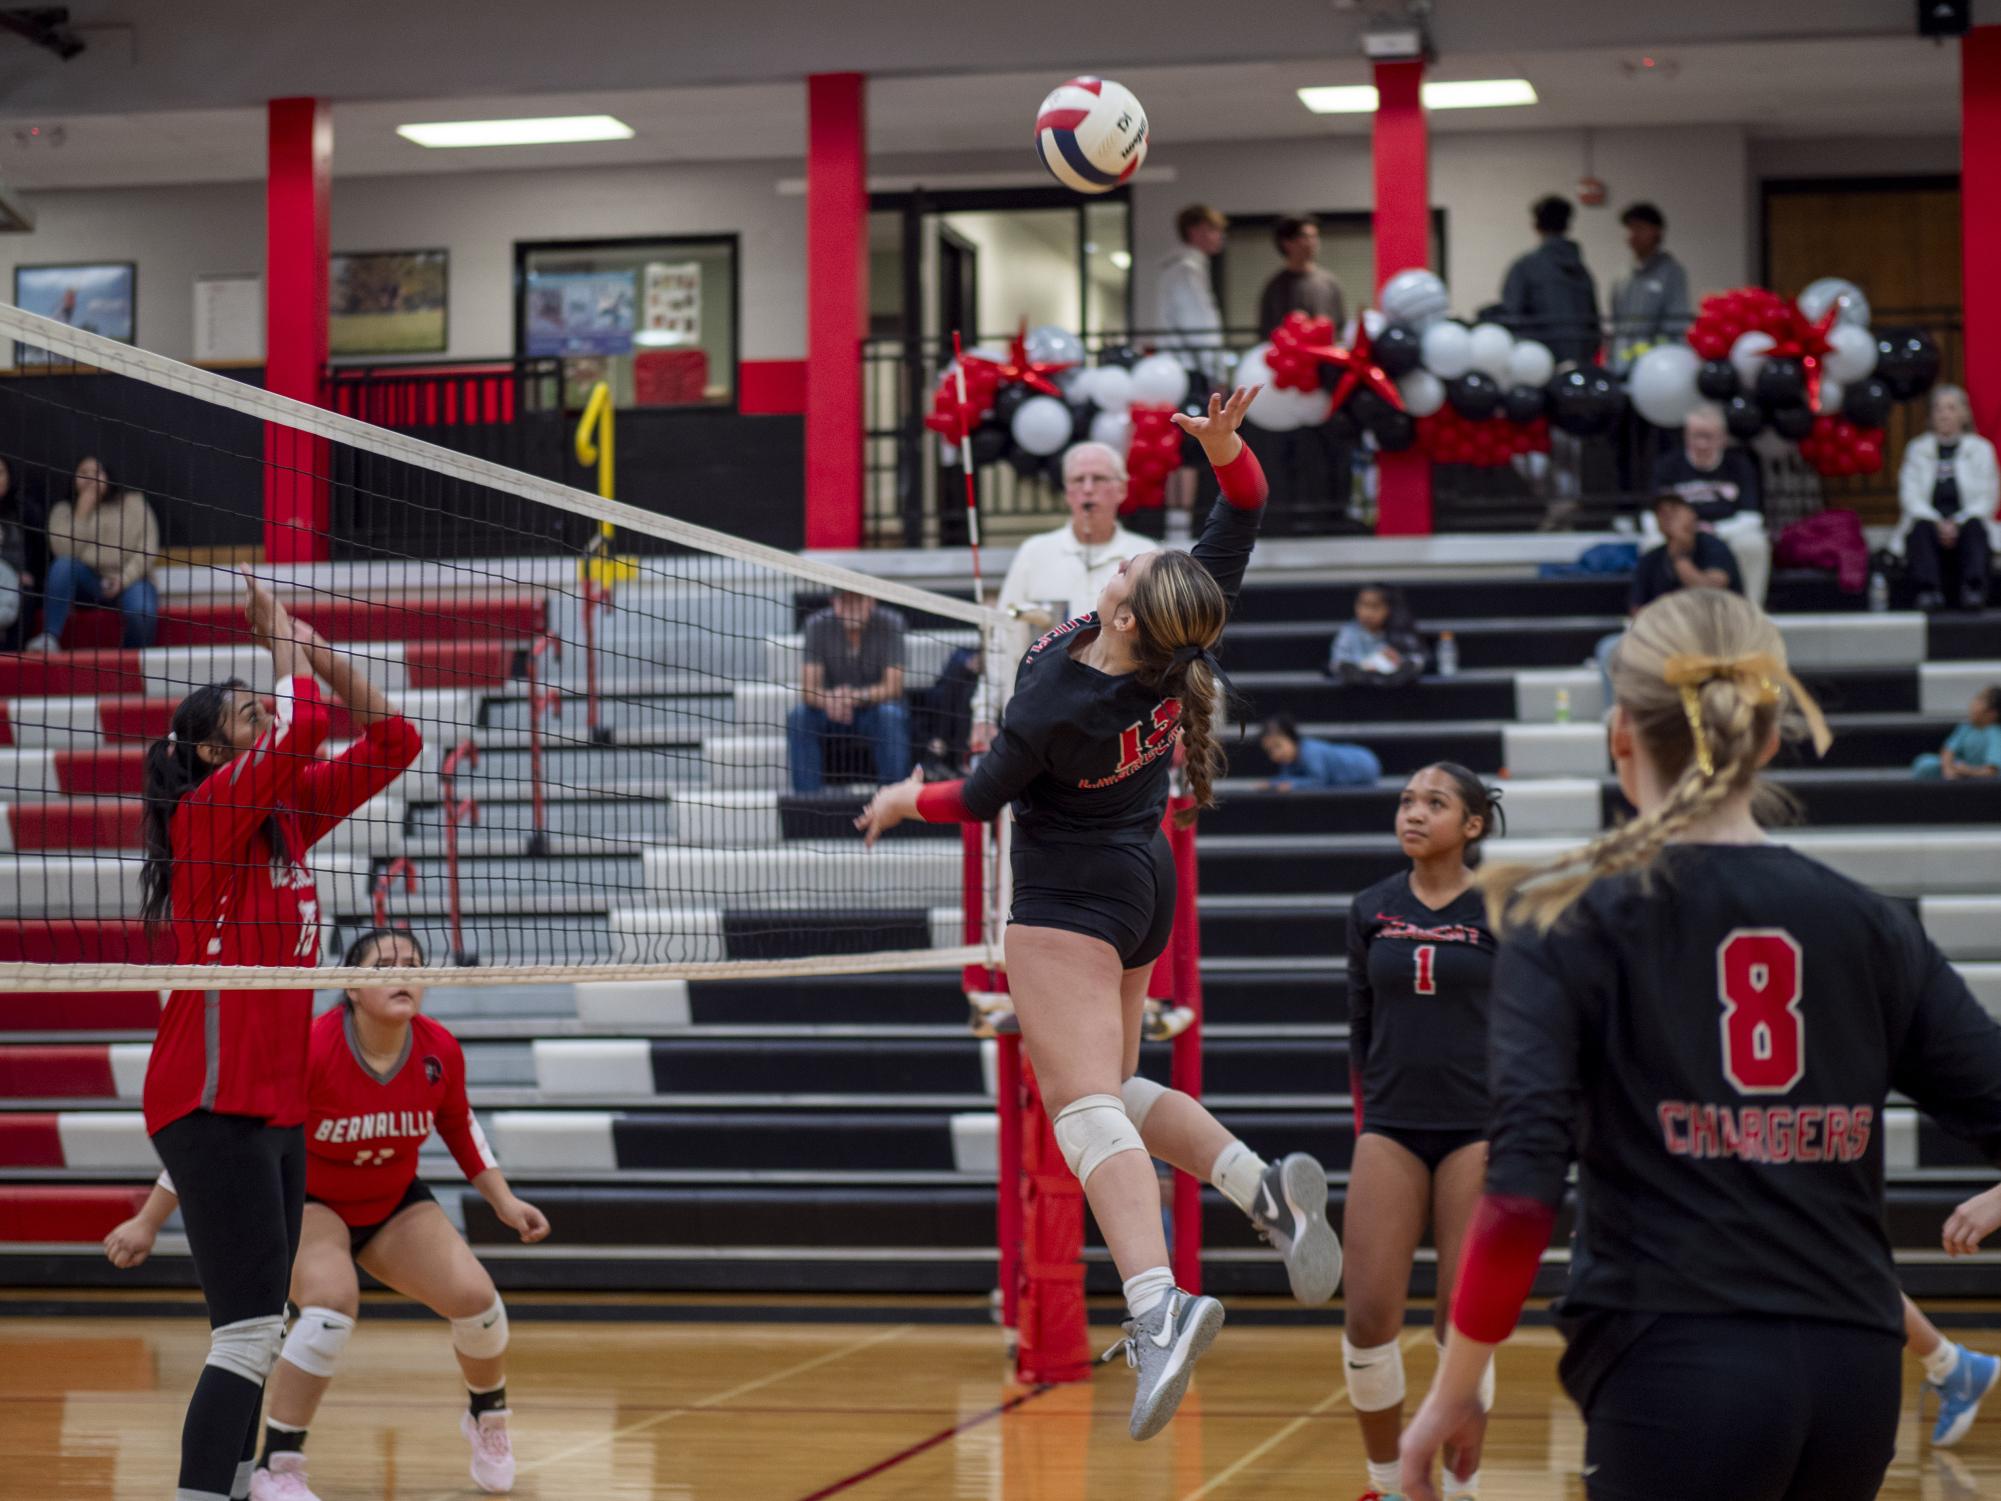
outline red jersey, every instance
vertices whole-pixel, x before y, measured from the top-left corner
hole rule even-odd
[[[251,746],[184,796],[169,823],[173,862],[170,923],[179,965],[308,966],[318,964],[321,915],[313,877],[302,861],[312,846],[409,767],[422,745],[416,730],[398,716],[374,722],[340,757],[323,761],[314,754],[327,737],[331,717],[314,680],[302,674],[279,685],[277,722]],[[175,990],[163,1012],[146,1074],[143,1109],[149,1134],[196,1109],[264,1118],[273,1125],[295,1125],[305,1120],[305,1076],[312,998],[311,989],[234,991]]]
[[[417,1174],[419,1149],[435,1127],[469,1181],[497,1164],[468,1104],[464,1058],[459,1043],[443,1025],[421,1015],[413,1017],[403,1054],[386,1075],[379,1075],[362,1060],[348,1004],[342,1003],[321,1016],[312,1024],[308,1092],[306,1192],[335,1210],[346,1224],[358,1227],[380,1223],[394,1211]]]

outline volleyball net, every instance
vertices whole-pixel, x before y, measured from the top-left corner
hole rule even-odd
[[[1004,885],[994,837],[977,839],[970,862],[958,828],[908,823],[866,850],[852,823],[874,786],[918,768],[960,775],[980,719],[989,654],[1012,646],[996,611],[674,520],[672,493],[625,505],[568,484],[582,469],[530,474],[9,308],[0,310],[22,376],[0,383],[0,437],[11,529],[0,543],[0,984],[29,990],[357,984],[336,962],[355,935],[377,926],[407,928],[426,949],[430,984],[663,979],[955,968],[999,962],[994,914]],[[299,761],[280,777],[220,745],[200,775],[233,778],[204,795],[256,830],[266,804],[299,808],[336,783],[369,794],[304,854],[316,893],[317,967],[179,966],[173,930],[142,915],[148,753],[192,693],[236,681],[276,709],[275,657],[252,628],[241,562],[347,668],[381,689],[423,742],[408,767],[380,766],[382,740],[331,693],[324,743],[264,752]],[[264,837],[174,853],[218,876],[288,879]],[[520,420],[511,388],[464,396],[464,424]],[[262,562],[266,538],[308,562]],[[965,899],[975,866],[982,895],[969,921]],[[248,911],[219,913],[221,925],[267,921]]]

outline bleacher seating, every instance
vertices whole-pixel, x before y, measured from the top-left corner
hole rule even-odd
[[[424,1168],[504,1285],[984,1290],[993,1281],[993,1051],[966,1034],[956,972],[855,977],[434,988],[426,1005],[465,1041],[474,1103],[516,1185],[550,1214],[557,1233],[543,1246],[521,1248],[434,1147]],[[377,665],[426,729],[425,758],[316,860],[339,942],[368,919],[374,876],[400,855],[422,878],[391,907],[435,942],[443,914],[441,752],[469,737],[482,754],[461,785],[482,803],[482,824],[460,832],[467,945],[488,962],[576,957],[705,959],[789,952],[778,847],[809,861],[816,891],[841,893],[858,943],[948,946],[958,942],[960,858],[951,830],[915,826],[866,856],[848,828],[852,794],[798,800],[785,791],[782,736],[800,599],[755,600],[727,638],[612,616],[603,744],[569,736],[549,750],[548,841],[531,857],[524,651],[563,611],[531,591],[484,600],[470,629],[455,599],[450,629],[375,636],[380,615],[360,605],[301,609],[336,640],[377,640]],[[1307,729],[1369,743],[1392,780],[1436,758],[1507,775],[1508,850],[1530,855],[1587,837],[1624,811],[1606,762],[1592,645],[1624,618],[1624,581],[1445,575],[1408,590],[1423,628],[1455,630],[1464,671],[1393,694],[1340,688],[1317,671],[1355,585],[1266,568],[1253,573],[1224,656],[1253,714],[1287,710]],[[1233,746],[1223,805],[1202,823],[1206,1084],[1221,1117],[1259,1148],[1315,1150],[1342,1184],[1350,1150],[1343,960],[1348,895],[1397,868],[1395,785],[1278,795],[1256,788],[1269,771],[1254,735]],[[1858,614],[1820,578],[1779,574],[1772,596],[1798,670],[1821,696],[1838,736],[1834,756],[1812,765],[1789,751],[1774,775],[1805,807],[1807,826],[1778,835],[1913,906],[1989,1008],[2001,1016],[2001,786],[1914,783],[1908,759],[1939,745],[1975,686],[2001,679],[2001,618]],[[163,957],[138,925],[130,866],[106,858],[135,848],[138,748],[163,727],[173,684],[215,669],[254,673],[216,605],[168,610],[158,648],[0,658],[0,780],[25,791],[0,819],[0,958]],[[159,995],[147,991],[0,996],[0,1247],[13,1282],[61,1285],[115,1280],[90,1243],[139,1201],[153,1164],[137,1101]],[[1992,1175],[1906,1105],[1886,1121],[1891,1233],[1915,1290],[1997,1291],[1996,1272],[1926,1256],[1950,1207]],[[1208,1193],[1204,1216],[1212,1287],[1277,1291],[1283,1276],[1236,1212]],[[49,923],[82,877],[94,900],[124,903],[125,917]],[[192,1274],[173,1237],[129,1283],[188,1284]],[[1164,1079],[1167,1050],[1148,1046],[1142,1068]],[[571,881],[565,901],[524,873]]]

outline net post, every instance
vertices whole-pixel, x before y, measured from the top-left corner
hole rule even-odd
[[[476,767],[480,758],[477,743],[469,739],[462,742],[447,756],[440,773],[445,829],[448,893],[448,916],[453,963],[462,967],[477,964],[477,957],[467,951],[462,936],[458,828],[461,817],[476,826],[479,821],[478,804],[472,796],[458,797],[455,787],[455,778],[461,766]]]
[[[586,726],[589,739],[595,744],[609,743],[609,733],[601,726],[597,675],[596,612],[601,608],[610,609],[611,589],[594,578],[586,577],[582,583],[582,624],[584,640],[586,689]]]
[[[1023,1245],[1016,1374],[1020,1383],[1034,1385],[1087,1381],[1091,1372],[1082,1258],[1084,1230],[1084,1192],[1062,1156],[1030,1065],[1022,1064]]]
[[[1175,862],[1177,889],[1176,917],[1168,950],[1175,1004],[1193,1012],[1191,1024],[1173,1040],[1170,1070],[1170,1086],[1198,1100],[1202,1097],[1202,1045],[1203,1005],[1200,972],[1199,882],[1195,827],[1175,828],[1174,813],[1195,806],[1192,797],[1178,796],[1171,800],[1168,818],[1168,835]],[[1174,1176],[1172,1264],[1178,1286],[1194,1295],[1202,1293],[1202,1253],[1201,1181],[1179,1170]]]
[[[539,661],[555,644],[553,638],[545,632],[537,638],[526,659],[525,668],[529,714],[529,732],[532,829],[526,852],[533,858],[548,854],[549,845],[546,822],[542,725],[544,712],[561,715],[560,689],[552,687],[545,689],[539,681]]]
[[[1005,1033],[996,1038],[997,1187],[996,1200],[997,1272],[1002,1327],[1011,1331],[1018,1330],[1023,1224],[1022,1147],[1023,1108],[1020,1039],[1018,1033]],[[986,925],[986,864],[988,825],[961,823],[963,916],[962,941],[970,947],[984,944]],[[962,970],[962,986],[969,998],[1005,990],[1006,978],[989,965],[975,963]]]

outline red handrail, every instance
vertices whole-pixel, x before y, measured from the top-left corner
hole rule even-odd
[[[476,742],[465,740],[446,757],[440,772],[442,803],[445,816],[445,836],[448,885],[448,910],[453,964],[464,966],[477,965],[477,957],[466,949],[462,936],[458,849],[458,825],[461,817],[477,827],[479,820],[479,809],[476,799],[469,795],[463,798],[457,797],[454,780],[461,766],[478,767],[479,753]]]
[[[545,633],[537,639],[527,656],[526,675],[529,712],[532,829],[527,848],[529,855],[539,857],[548,852],[544,789],[541,722],[544,711],[561,718],[561,693],[559,688],[540,684],[538,670],[539,658],[551,650],[560,661],[561,647],[555,638]]]
[[[389,894],[397,878],[402,878],[406,893],[414,893],[419,883],[418,871],[407,858],[398,856],[378,876],[374,887],[373,906],[374,925],[378,928],[388,928],[390,923],[387,905]]]

